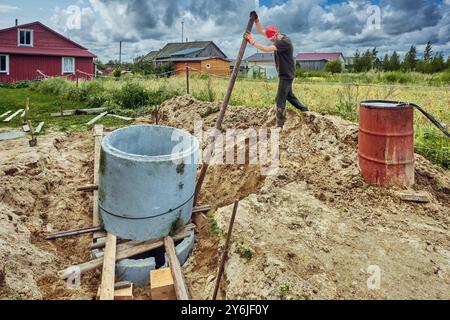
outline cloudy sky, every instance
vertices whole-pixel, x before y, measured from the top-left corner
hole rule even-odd
[[[358,1],[336,0],[122,0],[60,0],[56,1],[44,0],[0,0],[0,28],[13,26],[15,17],[22,24],[38,20],[87,47],[104,61],[118,58],[119,46],[118,41],[123,41],[124,60],[130,60],[139,55],[162,48],[166,42],[181,42],[181,22],[184,21],[185,31],[184,37],[190,40],[212,40],[231,58],[235,58],[248,17],[249,12],[256,9],[263,24],[275,24],[294,41],[295,52],[331,52],[342,51],[346,55],[353,55],[357,47],[361,51],[369,47],[378,47],[381,54],[390,53],[395,49],[403,54],[414,43],[422,53],[427,41],[433,42],[435,52],[442,51],[446,56],[450,55],[450,0],[364,0]],[[253,53],[255,49],[248,49],[246,55]],[[256,36],[256,41],[264,39]]]

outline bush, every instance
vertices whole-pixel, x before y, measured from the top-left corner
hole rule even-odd
[[[113,77],[118,78],[120,78],[122,74],[122,69],[120,67],[116,67],[113,71],[112,73]]]
[[[91,108],[97,108],[106,107],[105,105],[109,102],[113,103],[113,99],[111,94],[108,92],[103,91],[96,94],[90,96],[87,100],[87,105]]]
[[[130,81],[125,84],[121,89],[113,94],[114,101],[121,106],[126,109],[134,109],[139,108],[145,106],[149,103],[150,97],[149,99],[149,94],[145,89],[145,88],[138,84]]]
[[[71,86],[71,83],[67,80],[63,78],[48,78],[35,83],[31,86],[31,90],[34,90],[44,94],[63,96],[67,96],[66,95],[68,91]]]
[[[325,71],[330,72],[333,74],[340,73],[342,72],[342,66],[341,61],[337,60],[332,60],[328,62],[327,63],[325,67]]]

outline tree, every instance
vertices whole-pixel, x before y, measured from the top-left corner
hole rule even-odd
[[[412,71],[416,69],[417,59],[417,51],[415,46],[413,44],[407,53],[406,54],[403,63],[404,68],[409,71]]]
[[[442,53],[438,53],[432,58],[431,63],[431,72],[434,73],[440,72],[446,69],[446,65],[443,54]]]
[[[337,73],[341,73],[342,71],[342,64],[340,60],[331,60],[326,64],[325,69],[325,71],[330,72],[334,74]]]
[[[389,70],[392,71],[396,71],[400,70],[400,58],[396,51],[394,51],[390,59],[389,66]]]
[[[382,69],[385,71],[389,71],[390,67],[390,59],[388,54],[386,53],[382,61]]]
[[[432,52],[433,54],[431,42],[428,42],[424,51],[424,56],[423,61],[424,59],[425,63],[430,63],[432,59]]]

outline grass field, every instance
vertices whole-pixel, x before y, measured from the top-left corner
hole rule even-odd
[[[414,85],[387,85],[308,83],[296,81],[294,87],[295,94],[313,111],[337,115],[352,121],[358,121],[358,106],[360,101],[371,99],[384,99],[417,103],[445,124],[450,124],[450,87]],[[91,129],[84,124],[94,116],[75,116],[60,118],[50,117],[51,113],[60,111],[62,105],[63,110],[88,107],[98,107],[98,105],[90,105],[90,101],[99,102],[94,96],[112,96],[121,90],[131,79],[118,80],[107,78],[91,83],[82,83],[78,90],[74,83],[54,83],[62,88],[50,93],[44,90],[26,88],[14,89],[0,88],[0,115],[6,111],[23,108],[26,98],[30,98],[31,112],[30,116],[34,123],[45,120],[47,130],[51,128],[66,131]],[[423,115],[415,111],[415,140],[416,150],[431,160],[448,168],[450,164],[450,141],[426,119]],[[230,103],[233,105],[239,105],[257,108],[273,105],[277,89],[277,81],[237,80]],[[159,102],[174,95],[185,94],[186,84],[184,76],[152,79],[139,78],[132,80],[147,91]],[[214,78],[208,79],[203,76],[195,76],[190,77],[190,93],[198,99],[208,101],[223,100],[228,84],[228,79]],[[125,125],[128,122],[110,117],[106,117],[98,121],[106,126],[115,127]],[[150,111],[149,107],[132,110],[118,109],[114,111],[128,115],[139,115]],[[17,117],[9,124],[0,123],[0,128],[4,126],[19,127],[21,117]]]

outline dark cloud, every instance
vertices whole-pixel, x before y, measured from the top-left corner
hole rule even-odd
[[[297,51],[332,51],[341,50],[350,55],[358,48],[362,51],[369,47],[379,47],[381,52],[396,50],[400,52],[405,51],[413,44],[420,46],[429,41],[436,45],[436,50],[450,54],[450,0],[438,2],[427,0],[381,0],[379,4],[382,17],[380,30],[368,30],[367,19],[372,13],[367,9],[374,3],[370,0],[348,1],[332,4],[325,0],[294,0],[280,1],[272,1],[270,7],[261,6],[258,11],[263,24],[276,24],[293,39]],[[255,1],[226,0],[90,0],[83,18],[83,26],[81,30],[63,30],[67,34],[85,44],[101,56],[114,57],[118,41],[126,41],[130,59],[138,53],[142,54],[162,47],[168,42],[179,41],[181,33],[181,21],[185,21],[185,36],[192,40],[213,40],[233,59],[238,49],[249,12],[254,9]],[[53,19],[55,25],[64,29],[65,15],[61,9]],[[257,41],[265,41],[257,36]]]
[[[441,5],[429,0],[417,0],[413,1],[403,0],[382,0],[380,3],[382,11],[390,15],[383,15],[383,29],[387,34],[394,35],[399,35],[405,33],[423,29],[423,28],[437,25],[442,17]]]

